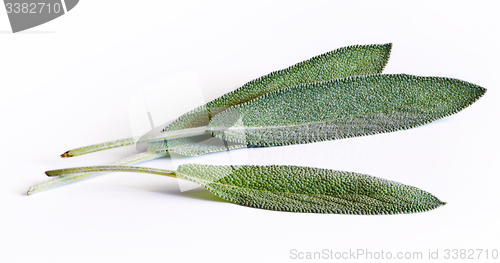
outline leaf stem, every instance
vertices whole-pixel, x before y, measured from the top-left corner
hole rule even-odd
[[[122,139],[114,141],[107,142],[93,145],[77,148],[70,150],[67,151],[62,154],[61,155],[62,158],[66,158],[71,157],[82,155],[99,151],[119,147],[130,145],[134,144],[139,138],[140,137],[132,137],[130,138]]]
[[[102,174],[102,172],[93,172],[89,173],[82,173],[64,176],[61,172],[61,176],[46,181],[35,185],[31,187],[27,193],[29,195],[47,190],[64,185],[75,182]],[[143,153],[139,153],[112,163],[109,165],[123,165],[132,164],[155,159],[163,157],[168,155],[168,153],[157,153],[145,152]]]
[[[63,158],[72,157],[86,154],[109,149],[119,147],[130,145],[137,143],[143,143],[163,140],[190,137],[210,133],[207,131],[207,127],[203,126],[203,127],[190,128],[186,129],[163,132],[158,133],[141,137],[134,137],[96,144],[88,146],[73,149],[67,151],[60,156]]]
[[[62,174],[68,174],[88,172],[130,172],[145,173],[161,175],[168,176],[176,178],[176,172],[174,171],[162,169],[153,168],[145,167],[129,166],[115,165],[109,165],[105,166],[93,166],[72,168],[66,169],[62,169],[46,171],[46,175],[51,176],[58,176]]]

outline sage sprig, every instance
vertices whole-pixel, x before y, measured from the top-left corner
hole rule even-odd
[[[140,139],[141,142],[148,142],[148,150],[113,163],[115,165],[132,164],[161,157],[168,156],[171,152],[180,154],[193,156],[216,151],[246,147],[244,143],[227,142],[213,136],[204,129],[212,118],[229,107],[241,104],[273,91],[301,84],[359,75],[365,75],[381,73],[389,58],[392,44],[379,45],[359,45],[344,47],[312,58],[282,70],[276,71],[247,83],[241,87],[185,114],[164,128],[161,133],[145,136],[141,138],[130,138],[83,147],[67,151],[60,156],[65,157],[71,157],[117,147],[134,144]],[[100,173],[83,173],[79,174],[63,176],[46,181],[31,187],[27,194],[34,193],[99,175]]]
[[[122,166],[166,156],[173,153],[193,156],[212,152],[249,146],[275,146],[308,143],[389,132],[417,127],[458,112],[470,105],[482,96],[486,90],[480,86],[457,79],[438,77],[422,77],[403,74],[379,75],[387,62],[392,44],[381,45],[354,46],[338,49],[310,59],[283,70],[277,71],[247,83],[238,89],[185,114],[164,128],[160,133],[88,146],[65,152],[61,157],[70,157],[140,142],[148,143],[148,151],[115,162],[112,166],[94,168],[64,169],[47,173],[58,177],[32,187],[27,194],[33,193],[94,176],[106,171],[146,171],[180,176],[199,183],[217,195],[240,204],[270,209],[299,212],[354,213],[398,213],[424,211],[444,204],[423,191],[363,175],[307,168],[276,166],[265,167],[245,166],[218,167],[212,166],[181,166],[177,172]],[[265,181],[271,188],[288,177],[288,192],[282,184],[279,192],[267,191],[262,178],[264,174],[271,181]],[[263,188],[241,188],[245,182],[254,182]],[[221,178],[220,174],[240,182],[232,186]],[[342,192],[329,192],[329,188],[342,190],[349,189],[347,196],[337,197]],[[409,197],[411,205],[402,206],[402,197]],[[372,188],[360,181],[374,183],[380,188]],[[308,186],[304,188],[290,181],[295,180]],[[387,207],[371,199],[377,199],[381,202],[387,202]],[[305,178],[304,174],[323,174]],[[400,201],[389,202],[390,197]],[[259,181],[251,175],[259,175]],[[364,188],[374,192],[362,192]],[[368,199],[360,198],[366,193]],[[209,180],[214,176],[220,179]],[[332,182],[345,182],[340,185]],[[367,207],[368,203],[376,208]],[[348,199],[357,194],[356,198]]]
[[[294,212],[372,215],[410,213],[422,212],[434,209],[445,204],[433,195],[415,187],[363,174],[325,169],[307,167],[279,165],[263,166],[242,165],[238,166],[226,166],[186,164],[178,167],[178,171],[173,171],[151,168],[128,166],[106,166],[86,167],[47,171],[46,175],[53,176],[70,173],[115,171],[122,172],[138,172],[156,174],[185,179],[199,184],[217,196],[234,203],[246,206],[271,210]]]

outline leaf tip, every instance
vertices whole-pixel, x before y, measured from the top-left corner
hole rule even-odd
[[[483,87],[480,87],[479,85],[479,90],[480,96],[483,96],[487,91],[487,89]]]
[[[433,210],[443,206],[447,204],[447,202],[444,202],[438,199],[437,202],[434,207],[429,209],[429,210]]]

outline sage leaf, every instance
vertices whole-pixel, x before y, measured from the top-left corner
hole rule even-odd
[[[213,135],[224,140],[254,146],[275,146],[308,143],[389,132],[417,127],[458,112],[470,105],[482,96],[486,90],[480,86],[456,79],[437,77],[423,77],[401,74],[395,75],[375,75],[349,78],[305,84],[272,92],[243,104],[234,106],[219,114],[212,119],[209,125]]]
[[[62,174],[101,171],[140,172],[170,176],[188,180],[199,184],[217,196],[234,203],[246,206],[271,210],[292,212],[346,214],[372,215],[387,214],[413,213],[426,211],[434,209],[445,204],[433,195],[415,187],[363,174],[308,167],[278,165],[262,166],[247,165],[231,166],[225,166],[190,164],[178,166],[177,172],[153,168],[126,166],[103,166],[76,168],[48,171],[46,175],[55,176]]]
[[[274,91],[297,85],[353,76],[376,74],[382,72],[389,58],[392,44],[388,43],[383,45],[357,45],[340,48],[309,59],[282,70],[276,71],[246,83],[241,87],[183,115],[162,130],[169,131],[206,126],[213,117],[230,107],[244,103]],[[231,149],[246,147],[244,143],[225,142],[211,136],[203,135],[198,137],[183,138],[149,143],[149,151],[166,151],[186,155],[194,156],[206,153]]]

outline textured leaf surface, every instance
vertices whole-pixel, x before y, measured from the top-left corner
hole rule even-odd
[[[389,132],[416,127],[460,111],[471,104],[483,95],[486,90],[476,85],[456,79],[437,77],[422,77],[400,74],[398,75],[375,75],[363,77],[356,77],[301,85],[276,91],[243,104],[232,107],[214,117],[210,123],[214,136],[228,141],[257,146],[274,146],[306,143]]]
[[[359,214],[389,214],[421,212],[433,209],[445,204],[429,193],[414,187],[362,174],[307,167],[289,166],[221,166],[189,164],[179,166],[176,173],[178,177],[195,182],[203,186],[216,195],[229,201],[246,206],[280,211],[314,213]]]
[[[229,107],[247,102],[270,92],[301,84],[360,75],[365,75],[381,73],[387,62],[390,54],[391,44],[383,45],[358,45],[341,48],[315,57],[282,70],[277,71],[251,81],[234,91],[227,94],[185,114],[169,125],[163,131],[167,131],[206,126],[212,118]],[[199,155],[205,153],[248,146],[243,143],[228,143],[216,138],[197,137],[177,139],[150,143],[149,150],[156,151],[168,148],[169,152],[173,152],[185,155]]]

